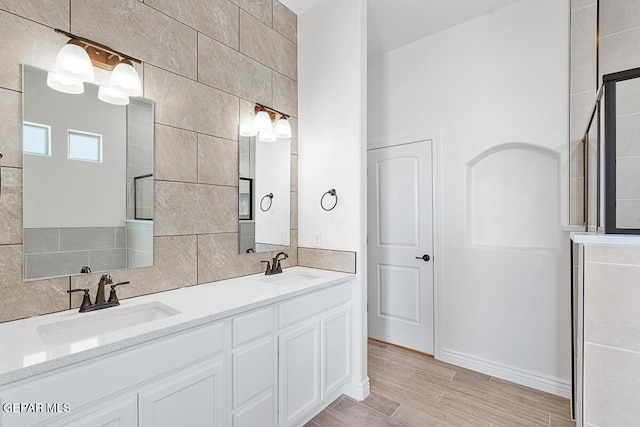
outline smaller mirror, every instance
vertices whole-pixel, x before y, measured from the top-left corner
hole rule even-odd
[[[239,253],[266,252],[287,249],[290,245],[290,169],[291,143],[290,139],[278,139],[273,142],[266,142],[260,141],[255,137],[240,136],[239,143],[239,181],[238,185],[239,197],[238,215],[239,223]]]

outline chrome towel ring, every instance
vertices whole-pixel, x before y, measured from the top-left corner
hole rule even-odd
[[[266,212],[271,208],[273,199],[273,193],[269,193],[264,196],[263,197],[260,202],[260,209],[264,212]],[[263,207],[263,203],[267,198],[269,199],[269,203],[267,207],[265,208]]]
[[[338,202],[338,198],[337,193],[335,189],[331,189],[326,192],[325,192],[321,198],[320,204],[323,210],[327,211],[331,211],[332,210],[336,207]],[[328,195],[335,197],[334,205],[329,208],[325,207],[324,200],[324,198]]]

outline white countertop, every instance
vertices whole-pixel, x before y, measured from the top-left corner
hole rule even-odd
[[[301,267],[293,267],[276,276],[266,276],[262,273],[123,300],[120,306],[87,313],[79,313],[77,309],[19,320],[0,324],[0,386],[57,368],[62,367],[197,326],[332,285],[353,278],[352,274]],[[54,346],[45,345],[38,332],[38,327],[72,319],[81,319],[107,312],[114,312],[150,302],[160,302],[181,312],[173,316],[94,336],[81,342]],[[313,274],[317,279],[298,281],[294,284],[286,283],[268,283],[269,279],[294,275],[301,273]]]
[[[570,237],[575,243],[599,245],[608,245],[631,246],[640,246],[640,235],[616,234],[606,234],[591,232],[570,232]]]

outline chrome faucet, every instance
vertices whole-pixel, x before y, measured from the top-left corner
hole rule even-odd
[[[260,261],[267,264],[265,272],[265,275],[270,275],[277,274],[282,272],[281,260],[287,259],[288,255],[284,252],[280,252],[270,261]],[[279,258],[282,254],[283,258]]]
[[[98,310],[115,306],[120,305],[116,292],[116,287],[120,285],[129,284],[129,281],[113,284],[112,277],[108,274],[103,274],[100,279],[95,299],[95,303],[92,303],[89,294],[89,288],[81,289],[72,289],[67,291],[67,293],[80,292],[84,292],[83,301],[78,312],[85,312]],[[109,300],[105,302],[105,286],[110,284],[110,291]]]

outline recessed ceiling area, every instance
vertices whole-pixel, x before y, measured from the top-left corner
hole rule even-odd
[[[514,3],[520,0],[368,0],[368,56],[376,56],[429,36]],[[280,0],[298,15],[318,4],[323,0]]]

